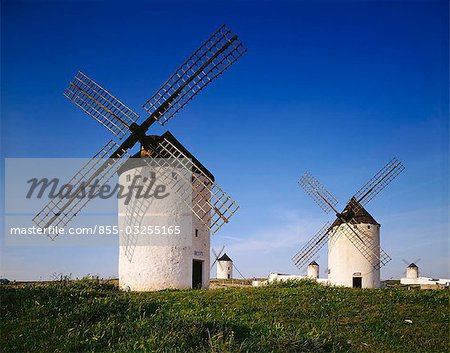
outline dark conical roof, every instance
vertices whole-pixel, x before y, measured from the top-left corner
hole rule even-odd
[[[225,253],[217,260],[220,261],[232,261],[226,253]]]
[[[357,200],[353,197],[352,198],[348,203],[342,213],[343,214],[347,212],[353,212],[352,209],[353,208],[349,205],[359,205],[359,208],[353,217],[358,224],[361,223],[371,224],[376,225],[380,225],[373,217],[373,216],[369,214],[367,210],[359,204]],[[340,225],[344,222],[341,219],[337,218],[333,223],[331,227],[332,228]]]
[[[310,262],[308,266],[310,266],[314,265],[319,266],[317,262],[316,261],[312,261],[311,264]]]
[[[154,135],[149,136],[145,136],[144,141],[145,139],[146,145],[141,146],[144,150],[149,149],[149,145],[155,144],[159,144],[164,139],[168,140],[177,148],[188,158],[192,161],[194,165],[193,170],[195,172],[197,168],[204,173],[210,178],[214,181],[215,180],[213,174],[196,159],[197,158],[183,146],[169,131],[167,131],[160,136]],[[117,171],[118,175],[120,175],[125,172],[133,168],[149,165],[141,159],[141,151],[139,151],[125,162],[121,166]],[[173,158],[170,156],[161,156],[167,158]]]
[[[412,264],[408,265],[408,268],[418,268],[418,266],[414,263],[410,263]]]

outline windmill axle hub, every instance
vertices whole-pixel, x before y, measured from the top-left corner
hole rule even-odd
[[[344,221],[348,222],[354,218],[355,214],[352,210],[345,210],[341,213],[337,213],[336,215],[339,219],[346,220]]]

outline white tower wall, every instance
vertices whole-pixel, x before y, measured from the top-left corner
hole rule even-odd
[[[233,277],[233,262],[231,261],[217,261],[217,279],[232,279]]]
[[[315,264],[309,264],[307,270],[307,277],[310,278],[315,279],[319,278],[319,265]]]
[[[123,289],[135,291],[148,291],[172,288],[192,288],[193,276],[193,260],[202,260],[202,288],[208,288],[209,284],[210,250],[210,230],[198,220],[176,194],[171,191],[168,197],[152,201],[140,223],[140,227],[155,226],[175,226],[179,225],[181,234],[177,235],[147,235],[141,234],[129,236],[122,233],[119,252],[119,286]],[[150,168],[146,166],[133,168],[122,173],[119,177],[119,183],[126,186],[130,185],[136,171],[142,175],[150,176]],[[119,228],[124,229],[128,226],[132,225],[127,217],[127,207],[124,203],[124,199],[118,199]],[[131,175],[130,181],[126,176]]]
[[[418,271],[418,267],[407,267],[406,272],[406,278],[411,279],[417,279],[419,274]]]
[[[329,273],[328,277],[331,285],[353,287],[354,282],[354,278],[361,277],[361,284],[362,288],[380,288],[380,270],[375,270],[372,265],[359,251],[340,229],[345,225],[340,225],[338,230],[335,233],[336,227],[333,228],[333,234],[329,239],[328,262]],[[368,236],[368,239],[364,239],[368,246],[372,248],[374,252],[379,252],[380,238],[380,226],[378,225],[363,223],[359,223],[357,227],[361,227]]]

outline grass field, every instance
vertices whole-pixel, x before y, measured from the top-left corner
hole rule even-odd
[[[449,294],[448,290],[428,291],[393,289],[379,289],[363,290],[325,287],[307,281],[259,288],[242,288],[207,290],[173,290],[148,293],[127,293],[118,291],[115,285],[89,280],[29,286],[1,286],[1,352],[137,352],[141,351],[158,352],[385,352],[448,352],[449,326]]]

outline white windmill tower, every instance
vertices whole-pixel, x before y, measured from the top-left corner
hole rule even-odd
[[[406,269],[406,278],[411,279],[417,279],[419,276],[419,269],[417,265],[415,263],[410,263]]]
[[[333,211],[337,218],[331,225],[328,221],[319,231],[292,259],[300,270],[328,241],[328,278],[330,284],[351,287],[373,288],[380,286],[380,268],[392,259],[380,248],[380,240],[379,225],[375,220],[363,207],[398,175],[404,170],[403,164],[394,158],[355,194],[350,200],[342,212],[336,211],[337,200],[327,191],[323,185],[308,172],[301,177],[299,184],[326,213]]]
[[[219,279],[233,279],[233,269],[234,265],[233,262],[225,252],[224,254],[225,245],[224,247],[223,245],[218,254],[213,248],[212,251],[214,255],[214,260],[211,266],[210,270],[212,270],[215,264],[217,264],[216,272],[217,270],[216,278]]]
[[[319,277],[319,264],[314,260],[315,261],[310,262],[307,268],[307,277],[313,279],[318,279]]]
[[[356,226],[357,231],[363,234],[364,247],[371,250],[367,252],[368,258],[373,257],[373,261],[368,261],[366,256],[356,249],[351,239],[346,236],[344,221],[338,218],[331,225],[330,239],[328,241],[328,263],[329,273],[328,277],[331,284],[336,284],[351,287],[361,288],[364,282],[364,287],[375,288],[380,287],[380,271],[378,265],[376,269],[372,266],[380,256],[380,224],[362,207],[353,215],[354,227]],[[350,208],[348,204],[344,212],[350,212]],[[388,258],[384,257],[384,263],[387,263]],[[370,253],[376,254],[370,257]]]
[[[405,272],[406,272],[406,278],[411,279],[417,279],[419,276],[419,269],[417,265],[417,264],[421,259],[419,258],[412,262],[409,262],[404,259],[401,260],[407,265]]]
[[[33,219],[38,228],[63,227],[71,221],[118,170],[120,185],[138,187],[142,190],[150,190],[156,180],[169,188],[169,196],[154,202],[154,198],[139,197],[141,191],[137,190],[129,205],[119,198],[119,225],[122,230],[119,257],[119,282],[122,287],[134,290],[149,290],[169,288],[192,288],[207,287],[209,283],[209,255],[210,233],[214,234],[239,208],[215,182],[213,176],[169,131],[160,136],[145,134],[154,122],[164,125],[197,94],[238,59],[246,50],[238,38],[226,26],[222,26],[184,63],[144,105],[150,116],[139,124],[139,116],[115,97],[80,71],[64,95],[109,130],[115,136],[69,182],[74,191],[69,199],[63,198],[52,199]],[[131,157],[128,153],[139,142],[141,146],[140,151],[130,159],[122,157]],[[173,228],[180,224],[180,220],[188,220],[191,227],[179,228],[179,233]],[[162,225],[158,220],[160,213],[165,215]],[[88,196],[86,191],[90,188],[94,191]],[[119,140],[129,133],[124,142]]]
[[[217,279],[233,279],[233,262],[231,258],[225,253],[221,256],[221,257],[217,259]]]

